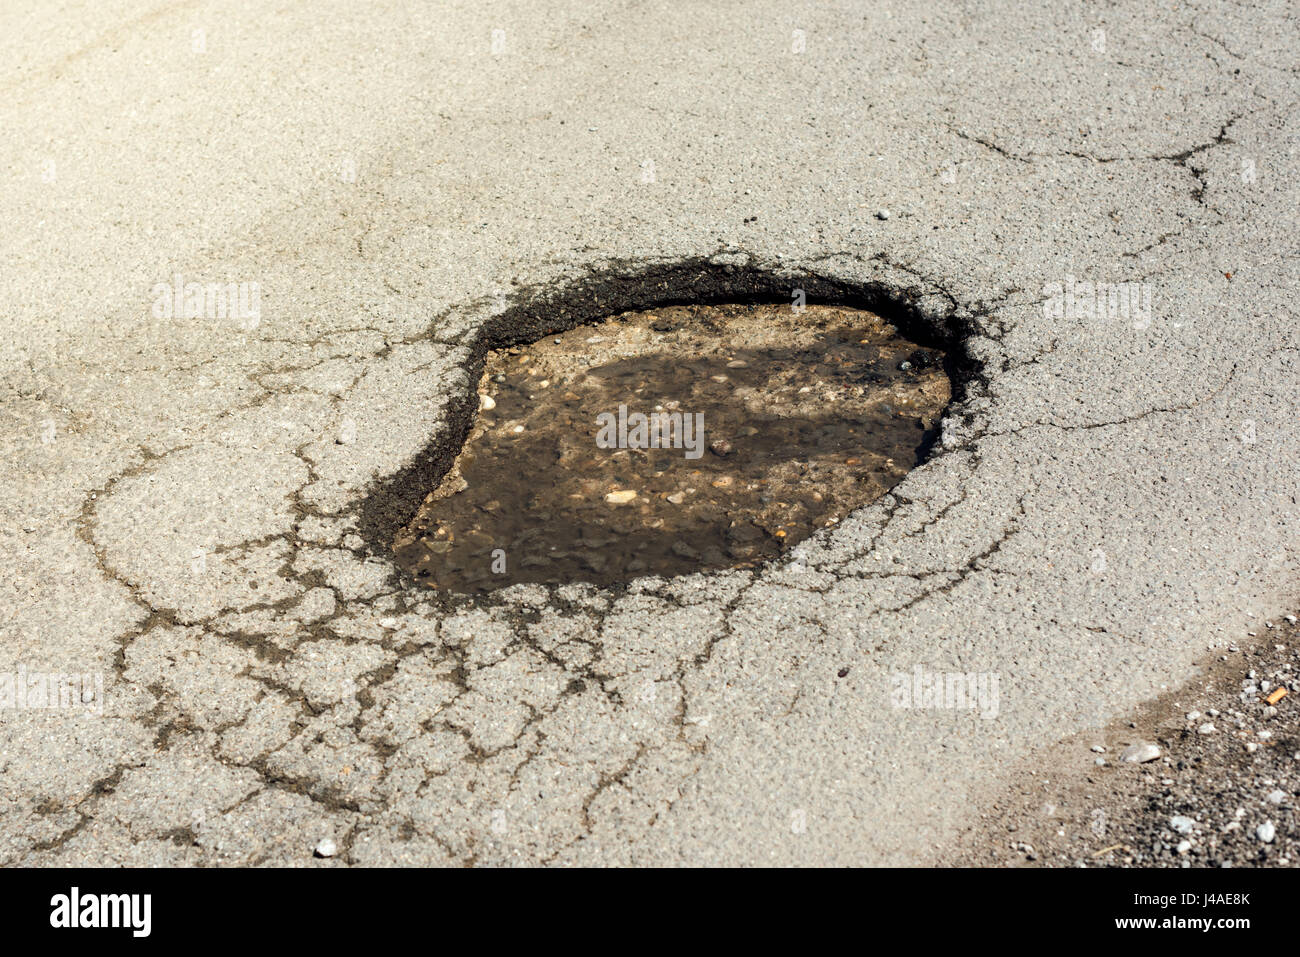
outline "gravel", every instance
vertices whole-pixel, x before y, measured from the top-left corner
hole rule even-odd
[[[1300,629],[1287,619],[1256,645],[1213,657],[1204,676],[1166,694],[1138,712],[1113,723],[1102,738],[1111,746],[1122,744],[1121,763],[1104,767],[1094,763],[1097,732],[1077,735],[1039,753],[1016,772],[1016,781],[965,839],[958,863],[1056,866],[1185,867],[1300,866],[1300,824],[1293,802],[1300,788]],[[1207,733],[1203,717],[1215,717],[1217,733]],[[1280,688],[1287,692],[1268,705],[1269,692]],[[1033,859],[1018,847],[1033,846]]]

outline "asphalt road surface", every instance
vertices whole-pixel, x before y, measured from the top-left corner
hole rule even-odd
[[[85,676],[61,708],[0,695],[0,864],[919,864],[938,859],[1030,750],[1110,721],[1192,677],[1199,656],[1298,606],[1297,104],[1300,27],[1294,4],[718,2],[324,2],[271,8],[233,0],[46,4],[11,0],[0,9],[0,223],[0,674],[24,690],[63,674]],[[760,570],[640,581],[625,591],[520,586],[472,608],[445,603],[402,580],[384,547],[465,433],[483,350],[624,310],[681,301],[794,300],[796,288],[815,301],[876,305],[964,359],[934,453],[890,494]],[[924,693],[934,679],[961,693],[937,706]]]

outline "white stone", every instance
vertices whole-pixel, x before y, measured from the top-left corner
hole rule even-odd
[[[1149,742],[1137,742],[1130,745],[1121,753],[1120,760],[1129,763],[1145,763],[1159,758],[1162,752],[1158,746]]]

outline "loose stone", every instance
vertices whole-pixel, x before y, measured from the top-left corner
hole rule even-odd
[[[1120,760],[1127,763],[1145,763],[1159,758],[1162,752],[1158,746],[1149,742],[1137,742],[1126,747],[1120,756]]]

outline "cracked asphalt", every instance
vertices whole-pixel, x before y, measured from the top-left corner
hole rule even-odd
[[[1017,761],[1039,746],[1108,722],[1194,676],[1196,659],[1297,606],[1296,332],[1298,24],[1294,4],[740,3],[320,2],[276,11],[232,0],[48,6],[17,0],[0,10],[4,184],[0,323],[0,671],[102,675],[104,710],[0,708],[0,865],[924,864],[942,857]],[[465,435],[484,351],[629,309],[688,301],[791,300],[795,288],[817,301],[871,304],[962,357],[956,396],[933,454],[887,496],[761,570],[642,580],[624,590],[522,586],[461,604],[410,588],[383,547]],[[997,675],[998,712],[896,707],[895,674]],[[157,285],[256,282],[257,317],[159,315]],[[1151,308],[1140,317],[1052,302],[1052,290],[1071,283],[1137,283]]]

